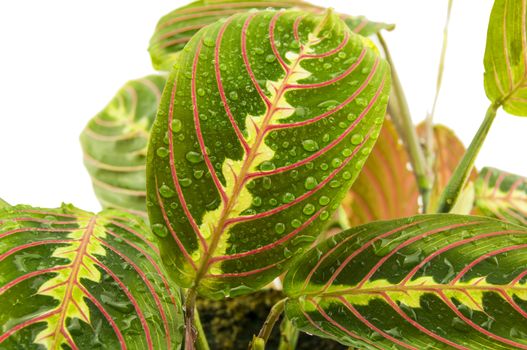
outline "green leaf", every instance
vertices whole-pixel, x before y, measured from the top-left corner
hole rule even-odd
[[[84,163],[91,177],[96,196],[104,208],[115,208],[146,217],[146,154],[150,128],[153,123],[166,78],[152,75],[136,80],[130,81],[124,85],[108,105],[90,121],[80,136],[84,157]]]
[[[527,349],[527,228],[484,217],[461,216],[449,214],[419,216],[397,220],[372,223],[345,231],[321,243],[297,259],[285,277],[283,290],[290,299],[286,304],[286,315],[303,331],[327,338],[332,338],[346,345],[363,349],[488,349]]]
[[[256,9],[263,10],[271,8],[278,9],[286,9],[295,8],[320,14],[324,9],[300,0],[283,0],[279,1],[267,0],[254,0],[250,1],[240,0],[217,0],[213,1],[199,0],[173,11],[161,18],[150,41],[149,50],[154,68],[158,70],[170,71],[176,60],[179,53],[194,34],[204,27],[208,25],[237,13],[245,12]],[[362,35],[367,36],[374,34],[383,29],[392,30],[395,26],[387,24],[372,22],[363,17],[354,17],[346,15],[340,15],[352,30]]]
[[[527,3],[523,0],[495,0],[491,14],[488,28],[487,43],[484,60],[485,70],[485,87],[488,98],[494,103],[501,105],[508,113],[519,116],[527,116],[527,26],[526,22],[527,12]]]
[[[498,218],[507,221],[518,224],[527,225],[527,179],[523,177],[492,168],[483,168],[476,182],[475,189],[476,193],[475,206],[485,215]]]
[[[419,194],[415,177],[412,171],[407,168],[409,161],[407,152],[398,135],[394,125],[390,118],[386,118],[378,140],[360,174],[343,202],[350,225],[355,226],[378,220],[394,219],[418,214],[418,198]]]
[[[181,342],[181,308],[179,293],[169,285],[159,258],[156,246],[147,238],[150,234],[143,221],[131,215],[112,210],[104,211],[96,215],[77,209],[68,204],[59,209],[38,209],[25,206],[17,206],[0,210],[0,304],[2,308],[0,315],[0,349],[91,349],[95,348],[122,349],[175,349]]]
[[[5,201],[4,200],[0,198],[0,209],[7,207],[10,207],[10,204]]]
[[[339,18],[330,13],[323,17],[299,11],[265,11],[240,14],[208,27],[196,35],[183,51],[165,89],[151,137],[147,167],[149,215],[155,233],[159,235],[165,263],[170,266],[175,281],[182,287],[197,289],[202,295],[215,298],[246,293],[263,286],[284,271],[291,257],[314,240],[358,174],[380,132],[390,89],[389,66],[379,56],[369,40],[352,33]]]

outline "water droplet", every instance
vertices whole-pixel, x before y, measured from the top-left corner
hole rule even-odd
[[[285,225],[282,223],[276,223],[274,228],[276,233],[281,234],[285,232]]]
[[[264,177],[262,181],[262,186],[266,189],[270,189],[272,185],[271,179],[268,177]]]
[[[192,180],[188,178],[182,178],[184,179],[180,179],[179,182],[182,187],[188,187],[192,184]]]
[[[305,205],[303,209],[303,213],[306,215],[312,215],[315,211],[316,209],[314,205],[309,203]]]
[[[331,163],[333,168],[337,168],[342,165],[342,162],[340,158],[334,158]]]
[[[336,180],[332,180],[329,185],[332,188],[337,188],[341,186],[341,185],[340,181]]]
[[[152,230],[154,233],[156,235],[162,238],[167,236],[168,235],[168,231],[167,229],[164,225],[160,224],[153,224],[152,226]]]
[[[234,100],[234,101],[238,100],[239,97],[237,92],[236,91],[233,91],[229,92],[229,95],[230,99]]]
[[[276,167],[274,163],[269,161],[264,161],[260,166],[260,170],[265,171],[271,171],[276,169]]]
[[[350,172],[346,171],[342,174],[343,179],[347,180],[351,179],[352,175]]]
[[[330,198],[326,196],[321,196],[319,199],[319,204],[322,205],[326,205],[330,202]]]
[[[301,221],[297,219],[293,219],[291,222],[291,226],[295,228],[296,228],[300,227],[302,223]]]
[[[320,219],[323,221],[327,220],[328,219],[330,215],[328,211],[324,210],[320,215]]]
[[[203,42],[204,45],[210,47],[214,47],[215,43],[214,39],[213,39],[209,37],[208,37],[204,39]]]
[[[195,164],[199,163],[204,160],[203,159],[201,154],[193,151],[189,151],[186,155],[185,158],[191,163]]]
[[[205,94],[205,90],[201,88],[200,87],[197,91],[197,94],[200,96],[204,96]]]
[[[202,170],[194,170],[193,173],[194,177],[199,180],[200,179],[203,177],[204,173],[204,171]]]
[[[303,148],[307,151],[312,152],[316,151],[320,148],[319,147],[316,141],[312,140],[308,139],[310,140],[304,140],[302,143]]]
[[[294,194],[287,192],[282,197],[282,202],[285,203],[289,203],[293,201],[296,198]]]
[[[362,143],[364,139],[364,137],[360,134],[354,134],[351,138],[351,143],[354,145],[358,145]]]
[[[305,183],[304,182],[305,189],[310,190],[314,189],[318,184],[318,182],[315,177],[309,176],[311,177],[306,178]]]
[[[169,152],[167,148],[163,147],[159,147],[156,152],[156,153],[159,157],[164,158],[168,156]]]
[[[177,119],[173,119],[171,126],[172,126],[172,131],[176,133],[180,131],[182,127],[182,125],[181,120]]]
[[[164,184],[159,188],[159,193],[165,198],[170,198],[174,196],[175,194],[175,193],[171,188]]]
[[[275,61],[276,57],[274,55],[270,54],[271,55],[267,55],[265,59],[266,62],[271,63]]]

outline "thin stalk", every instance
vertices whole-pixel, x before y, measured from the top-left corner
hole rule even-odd
[[[286,318],[284,318],[280,326],[281,336],[279,345],[278,350],[295,350],[298,342],[299,330]]]
[[[446,187],[442,193],[438,203],[437,210],[438,213],[448,213],[453,208],[469,177],[474,165],[477,156],[495,119],[497,111],[500,106],[500,103],[493,103],[488,109],[484,120],[461,161],[460,162],[455,170]]]
[[[392,95],[389,102],[389,110],[396,125],[408,152],[411,164],[415,174],[418,186],[423,202],[424,212],[428,204],[432,187],[431,173],[427,165],[424,153],[419,141],[415,127],[413,123],[405,95],[393,61],[386,42],[381,34],[377,34],[381,46],[383,49],[387,60],[391,67],[392,83]]]
[[[188,290],[185,302],[185,350],[195,350],[195,345],[197,337],[197,332],[194,323],[195,319],[195,315],[196,293],[194,288]]]
[[[434,145],[433,122],[439,96],[441,89],[445,64],[446,55],[448,43],[448,36],[453,0],[449,0],[448,3],[447,14],[443,32],[443,40],[436,84],[436,90],[431,111],[427,116],[425,125],[426,127],[426,135],[425,152],[427,163],[430,168],[435,161],[434,149]]]
[[[197,350],[210,350],[206,335],[203,328],[198,311],[199,310],[195,309],[194,318],[194,322],[197,334],[197,337],[195,345]]]
[[[287,297],[277,302],[272,308],[258,335],[257,338],[263,340],[264,344],[267,343],[275,324],[284,310]],[[257,349],[254,340],[250,348],[253,350]]]

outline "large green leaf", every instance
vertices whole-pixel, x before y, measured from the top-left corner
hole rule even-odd
[[[279,1],[265,0],[198,0],[173,11],[161,18],[151,39],[149,50],[154,67],[159,70],[170,70],[175,62],[178,54],[192,37],[196,33],[202,28],[208,25],[237,13],[249,11],[255,9],[263,10],[271,8],[280,9],[296,8],[320,14],[324,9],[300,0],[283,0]],[[341,16],[349,27],[357,33],[366,36],[376,33],[383,29],[391,30],[395,26],[387,24],[372,22],[363,17]]]
[[[104,110],[97,114],[88,124],[81,135],[81,143],[84,154],[84,163],[92,178],[93,186],[97,197],[104,208],[114,208],[131,212],[146,217],[146,153],[150,129],[155,117],[161,95],[166,79],[161,76],[148,76],[141,79],[130,81],[124,85]]]
[[[365,349],[527,349],[527,228],[488,218],[440,214],[367,224],[345,231],[320,244],[299,258],[287,273],[284,282],[284,291],[289,297],[286,306],[286,314],[301,330],[323,337],[335,339],[343,344]]]
[[[527,5],[525,0],[495,0],[490,18],[487,37],[487,44],[484,61],[485,67],[485,87],[488,98],[494,103],[501,104],[508,113],[520,116],[527,116]]]
[[[483,168],[475,185],[476,193],[475,206],[486,215],[494,217],[517,224],[527,225],[527,179],[522,177],[492,168]]]
[[[148,237],[148,230],[141,219],[111,209],[95,215],[65,204],[61,209],[36,209],[25,206],[17,206],[0,210],[0,349],[92,349],[96,348],[115,349],[174,349],[181,343],[181,308],[178,292],[169,285],[158,255],[158,250]]]
[[[352,33],[339,18],[331,13],[321,16],[299,11],[264,11],[237,15],[208,27],[195,36],[183,51],[167,84],[153,129],[148,156],[147,183],[149,216],[154,230],[160,237],[162,255],[180,286],[198,289],[202,295],[219,298],[226,294],[247,293],[266,284],[283,271],[291,257],[313,241],[356,177],[380,132],[390,88],[389,66],[379,56],[369,40]]]
[[[384,124],[378,140],[360,174],[343,202],[350,224],[355,226],[378,220],[394,219],[418,214],[418,198],[419,194],[415,177],[412,171],[408,169],[409,158],[406,150],[399,137],[391,119],[387,118]]]

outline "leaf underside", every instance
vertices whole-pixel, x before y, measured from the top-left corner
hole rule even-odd
[[[495,0],[489,22],[487,37],[487,44],[484,58],[485,72],[485,87],[487,96],[492,102],[501,104],[508,113],[519,116],[527,116],[527,0]]]
[[[488,218],[447,214],[417,216],[405,219],[372,223],[345,231],[322,243],[299,258],[287,273],[284,282],[284,291],[290,298],[286,305],[286,315],[303,331],[336,340],[346,345],[366,349],[527,349],[527,229]]]
[[[149,231],[141,219],[109,209],[97,215],[85,212],[65,204],[61,209],[36,209],[25,206],[18,206],[0,210],[0,304],[2,308],[0,315],[0,349],[90,349],[103,347],[110,349],[173,349],[181,343],[181,306],[178,292],[169,286],[161,265],[157,248],[147,237]]]
[[[152,61],[155,69],[170,71],[176,60],[178,54],[197,31],[208,25],[237,13],[245,12],[256,9],[263,10],[272,8],[277,9],[286,9],[295,8],[319,14],[323,12],[323,8],[298,0],[283,0],[279,1],[265,0],[254,0],[250,1],[242,0],[214,1],[214,2],[199,0],[175,10],[161,18],[151,39],[149,49]],[[355,32],[364,36],[372,35],[384,29],[392,30],[395,26],[382,23],[372,22],[363,17],[354,17],[346,15],[340,15],[345,21],[349,28]]]
[[[378,220],[394,219],[418,214],[418,198],[419,194],[414,174],[408,168],[409,159],[406,150],[399,137],[391,119],[386,118],[378,140],[360,174],[343,202],[350,224],[355,226]]]
[[[475,207],[486,215],[510,222],[527,226],[527,179],[523,177],[492,168],[483,168],[475,185],[476,194]]]
[[[131,81],[124,85],[104,110],[99,113],[91,120],[83,131],[80,138],[84,156],[84,163],[91,177],[95,193],[103,208],[113,208],[129,212],[146,218],[146,154],[150,130],[154,120],[161,95],[166,79],[161,76],[154,75]]]
[[[356,177],[380,132],[390,88],[389,67],[377,54],[370,41],[351,32],[339,18],[330,13],[323,17],[299,11],[264,11],[237,15],[208,27],[196,35],[183,51],[167,84],[151,137],[147,168],[149,212],[153,230],[160,238],[162,254],[166,264],[170,265],[174,280],[184,287],[196,286],[201,294],[214,298],[249,292],[266,284],[283,271],[291,257],[313,241]]]

